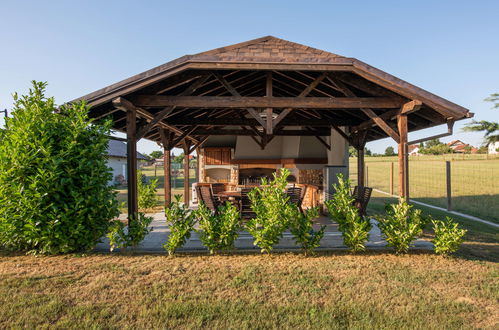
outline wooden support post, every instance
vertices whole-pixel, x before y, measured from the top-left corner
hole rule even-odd
[[[394,193],[394,162],[391,162],[390,171],[390,195],[393,195]]]
[[[398,129],[399,131],[400,141],[398,145],[398,151],[399,173],[399,198],[408,200],[408,189],[407,180],[408,176],[407,167],[407,136],[408,132],[407,119],[407,115],[399,115],[397,118]]]
[[[127,126],[127,182],[128,190],[127,194],[128,202],[128,220],[129,226],[131,221],[137,216],[138,210],[138,202],[137,179],[137,151],[136,144],[137,140],[136,135],[136,112],[133,110],[127,110],[126,118]]]
[[[447,198],[447,210],[450,211],[452,210],[452,200],[451,181],[451,163],[450,161],[446,161],[446,178]]]
[[[168,208],[171,202],[171,150],[164,148],[163,162],[164,176],[164,185],[165,205],[165,209]]]
[[[184,151],[184,202],[187,207],[189,206],[189,200],[190,202],[189,195],[190,188],[189,185],[189,162],[190,146],[191,146],[190,142],[186,139],[184,139],[183,147]]]
[[[361,194],[365,185],[364,178],[365,180],[365,174],[364,153],[364,149],[363,147],[359,149],[357,149],[357,156],[358,176],[357,174],[358,181],[357,185],[359,186],[359,194]],[[356,196],[359,197],[361,196]]]

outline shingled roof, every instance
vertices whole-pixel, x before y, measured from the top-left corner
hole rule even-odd
[[[410,113],[408,129],[412,131],[472,117],[473,115],[469,110],[358,60],[270,36],[256,39],[191,55],[187,55],[81,97],[93,107],[89,116],[96,118],[112,117],[115,130],[125,131],[125,112],[115,106],[112,101],[120,98],[132,101],[138,106],[139,125],[147,124],[165,108],[157,103],[140,103],[146,96],[150,99],[161,97],[164,103],[171,97],[199,97],[197,105],[176,106],[163,118],[152,125],[144,137],[161,143],[160,130],[165,129],[180,137],[198,141],[203,137],[219,131],[217,120],[239,126],[236,122],[241,118],[250,126],[255,125],[256,116],[250,116],[245,112],[249,107],[236,108],[203,109],[202,102],[210,97],[219,97],[226,100],[236,93],[245,100],[266,95],[266,74],[272,72],[274,100],[283,103],[284,98],[310,99],[321,101],[314,104],[323,104],[326,98],[335,101],[355,97],[373,100],[389,99],[401,104],[415,100],[421,104],[420,110]],[[393,107],[375,107],[370,115],[362,108],[355,109],[349,108],[328,111],[319,107],[315,109],[295,107],[282,123],[282,129],[294,122],[306,126],[305,122],[351,127],[354,131],[367,130],[367,141],[388,137],[389,127],[380,128],[372,117],[378,116],[393,128],[397,127]],[[301,93],[322,76],[322,80],[303,97]],[[274,114],[284,113],[286,107],[274,106]],[[196,129],[183,137],[181,135],[197,125]],[[209,127],[203,120],[214,124]]]
[[[346,58],[336,54],[271,36],[264,37],[200,53],[192,56],[191,60],[198,60],[207,59],[212,60],[215,58],[220,61],[231,62],[273,62],[280,63],[284,62],[289,63],[334,63],[337,58]]]

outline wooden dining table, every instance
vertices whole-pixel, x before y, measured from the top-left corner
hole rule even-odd
[[[215,197],[232,197],[236,198],[241,197],[241,191],[224,191],[214,194]]]

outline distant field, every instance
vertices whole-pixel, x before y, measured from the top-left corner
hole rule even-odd
[[[451,160],[452,209],[461,212],[499,223],[499,158],[485,155],[447,155],[443,156],[415,156],[410,158],[409,165],[409,183],[410,198],[437,206],[446,207],[446,183],[445,160]],[[393,192],[398,195],[398,168],[397,157],[366,157],[366,167],[367,185],[386,192],[390,192],[390,173],[391,163],[394,162],[394,179]],[[351,158],[350,163],[350,177],[355,184],[357,177],[356,158]]]

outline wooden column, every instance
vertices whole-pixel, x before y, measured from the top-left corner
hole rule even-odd
[[[189,195],[190,190],[189,183],[189,158],[191,142],[186,139],[185,138],[183,143],[184,155],[184,202],[188,207],[189,205],[189,200],[190,202]]]
[[[357,174],[359,190],[358,188],[359,195],[360,194],[361,194],[365,185],[365,170],[364,153],[364,149],[363,147],[359,149],[357,149],[357,156],[358,176]]]
[[[165,209],[168,208],[171,202],[171,150],[164,148],[164,154],[163,158],[164,162],[163,166],[164,170],[164,184],[165,204]]]
[[[133,110],[127,110],[126,123],[127,121],[127,181],[128,191],[127,195],[128,199],[128,220],[129,224],[132,219],[135,218],[138,211],[138,203],[137,180],[137,151],[136,144],[137,140],[136,135],[137,132],[136,127],[136,112]]]
[[[408,132],[407,119],[407,115],[399,115],[397,118],[398,129],[399,131],[400,141],[398,145],[398,152],[399,174],[399,194],[400,198],[408,200],[409,195],[408,192],[408,169],[407,136]]]

